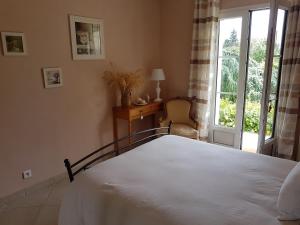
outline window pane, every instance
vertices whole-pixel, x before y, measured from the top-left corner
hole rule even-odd
[[[222,63],[221,61],[222,66],[221,77],[221,92],[230,92],[236,94],[237,92],[238,83],[239,69],[239,53],[238,53],[234,56],[230,57],[226,57],[222,58]],[[228,51],[227,47],[226,49],[225,47],[224,51]]]
[[[267,119],[266,130],[265,135],[265,139],[269,139],[271,136],[272,138],[273,132],[274,121],[275,117],[274,119],[275,113],[275,105],[276,101],[275,100],[271,100],[272,98],[270,97],[268,112]],[[273,99],[277,97],[275,96],[273,96]]]
[[[277,92],[278,81],[279,75],[279,69],[280,57],[275,57],[273,58],[272,71],[271,85],[271,89],[270,93],[276,94]]]
[[[277,22],[276,29],[275,44],[274,51],[274,55],[280,55],[281,51],[281,46],[283,35],[284,26],[285,14],[285,10],[279,9],[278,11]]]
[[[274,50],[274,54],[272,66],[271,88],[270,91],[269,103],[267,119],[267,123],[265,135],[265,139],[267,139],[271,137],[273,137],[273,130],[275,122],[275,118],[276,110],[275,110],[277,99],[277,92],[280,76],[279,72],[280,74],[279,68],[280,70],[281,56],[282,42],[283,36],[285,17],[285,11],[279,8],[278,12],[276,30],[275,43]]]
[[[235,95],[225,93],[219,94],[221,93],[217,93],[218,101],[218,113],[219,111],[218,117],[216,117],[217,120],[215,121],[218,125],[228,127],[235,127],[236,108],[236,104],[237,96]]]
[[[251,24],[250,28],[249,49],[246,87],[245,104],[243,126],[243,137],[242,150],[253,152],[257,151],[258,134],[260,123],[261,101],[263,90],[263,82],[266,57],[267,39],[268,35],[269,17],[270,9],[265,9],[261,10],[251,11]]]
[[[224,19],[220,21],[219,43],[218,60],[218,69],[216,95],[216,105],[215,120],[215,124],[227,127],[235,127],[235,119],[236,111],[238,79],[239,75],[240,53],[241,30],[242,24],[242,18],[232,18],[228,19]]]

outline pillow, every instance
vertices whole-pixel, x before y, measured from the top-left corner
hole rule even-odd
[[[290,172],[284,181],[281,187],[277,203],[277,206],[280,213],[280,220],[295,220],[300,219],[300,161]]]

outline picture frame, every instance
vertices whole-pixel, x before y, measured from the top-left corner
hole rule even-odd
[[[63,83],[62,72],[61,68],[56,67],[53,67],[49,68],[43,68],[44,86],[46,88],[55,88],[63,86]]]
[[[70,22],[70,34],[71,38],[72,52],[73,60],[99,60],[105,58],[104,35],[104,27],[102,19],[97,19],[78,16],[71,15],[69,16]]]
[[[3,52],[4,56],[23,56],[27,55],[27,49],[25,37],[25,34],[20,32],[1,32],[1,36],[2,42]]]

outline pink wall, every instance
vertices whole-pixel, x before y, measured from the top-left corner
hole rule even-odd
[[[160,0],[154,0],[63,0],[29,0],[25,1],[11,0],[2,2],[0,10],[0,31],[19,31],[24,32],[26,36],[29,55],[25,57],[5,57],[0,54],[0,106],[0,197],[6,195],[63,172],[63,158],[68,157],[74,160],[105,143],[112,140],[112,125],[111,110],[114,100],[100,74],[108,67],[109,60],[128,70],[140,68],[146,69],[148,75],[151,68],[160,65]],[[68,14],[73,14],[104,19],[104,26],[106,54],[106,60],[86,61],[72,61],[71,52],[68,21]],[[53,66],[61,67],[63,71],[64,84],[63,88],[49,89],[44,89],[41,71],[41,67],[51,67]],[[33,178],[26,180],[22,180],[21,171],[32,168]]]
[[[189,64],[192,36],[192,25],[194,2],[193,0],[177,0],[175,5],[173,0],[162,0],[161,29],[161,53],[162,65],[166,72],[167,86],[167,95],[170,97],[187,95],[189,72]]]

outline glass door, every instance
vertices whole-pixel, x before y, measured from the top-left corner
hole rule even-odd
[[[245,151],[258,152],[258,146],[263,146],[273,138],[276,118],[278,91],[279,84],[284,35],[285,31],[286,11],[279,8],[275,20],[273,11],[268,6],[254,10],[244,10],[239,12],[233,11],[223,14],[219,22],[218,59],[217,75],[215,81],[214,103],[212,108],[211,127],[210,132],[211,142],[219,144],[231,146]],[[270,41],[270,32],[274,27],[270,25],[270,17],[276,22],[276,28],[273,34],[275,41]],[[268,71],[271,71],[271,75],[265,76]]]
[[[259,132],[258,147],[257,152],[270,155],[273,151],[274,143],[274,136],[276,120],[277,107],[279,87],[283,52],[284,41],[285,37],[287,16],[287,11],[279,6],[277,0],[271,0],[270,18],[270,22],[268,34],[268,38],[267,49],[266,53],[267,57],[265,65],[264,78],[264,88],[261,102],[261,106],[263,110],[261,111],[260,120],[261,121],[260,126]]]
[[[239,72],[240,58],[242,18],[240,17],[234,18],[224,19],[220,21],[219,51],[218,54],[218,72],[216,86],[217,84],[216,93],[216,99],[215,124],[221,126],[225,128],[236,128],[236,113],[237,107],[238,85]]]
[[[279,90],[280,78],[281,67],[282,63],[283,53],[284,41],[285,37],[287,12],[282,9],[278,9],[276,27],[274,50],[272,61],[271,80],[270,87],[270,91],[268,103],[267,116],[267,121],[265,133],[265,140],[272,139],[274,137],[276,118],[276,111],[277,107]]]
[[[247,70],[247,78],[245,96],[245,101],[243,123],[243,129],[241,150],[252,152],[257,152],[262,129],[264,129],[264,136],[263,140],[268,140],[273,137],[274,133],[276,117],[278,92],[280,77],[281,62],[283,50],[283,44],[285,29],[286,12],[280,8],[278,11],[278,15],[276,20],[276,31],[274,34],[275,42],[271,45],[269,34],[270,26],[269,18],[270,18],[270,9],[258,10],[250,11],[250,28]],[[271,73],[268,81],[265,74],[267,70],[267,65]],[[265,98],[268,103],[266,108],[263,103]],[[271,18],[275,18],[272,13]],[[267,118],[264,120],[264,115]],[[265,124],[264,128],[261,127]]]
[[[245,66],[244,62],[246,58],[246,45],[247,31],[246,27],[248,22],[247,17],[247,13],[241,12],[242,13],[229,14],[223,17],[219,22],[218,62],[217,74],[215,82],[215,102],[213,110],[213,117],[211,123],[214,125],[211,131],[212,142],[237,148],[240,146],[241,135],[240,131],[242,125],[241,121],[242,111],[241,105],[243,89],[244,77]]]
[[[244,114],[243,121],[242,142],[241,149],[244,151],[253,152],[257,151],[258,140],[260,124],[261,102],[263,90],[263,86],[267,44],[269,20],[270,9],[261,9],[259,10],[254,10],[250,11],[249,39],[248,48],[247,71],[246,86],[245,95]]]

